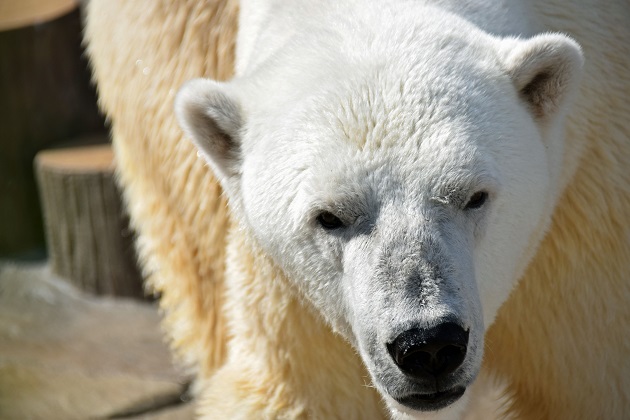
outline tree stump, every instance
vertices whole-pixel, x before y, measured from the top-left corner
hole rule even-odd
[[[43,151],[35,157],[35,167],[43,210],[46,238],[52,270],[82,289],[96,294],[138,297],[143,297],[142,280],[137,267],[133,244],[133,236],[128,226],[128,218],[124,215],[121,198],[115,183],[113,154],[110,144]]]
[[[18,1],[4,1],[0,2],[0,30],[6,30],[39,23],[47,21],[68,13],[78,6],[78,0],[22,0]]]

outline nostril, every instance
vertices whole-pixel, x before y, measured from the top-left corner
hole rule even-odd
[[[438,342],[419,347],[417,349],[413,349],[401,358],[401,364],[409,369],[417,370],[419,368],[433,375],[441,375],[451,373],[461,365],[466,355],[466,346],[448,344]]]
[[[387,344],[388,350],[397,366],[408,375],[418,378],[429,375],[434,376],[446,375],[456,370],[464,361],[466,354],[468,338],[468,332],[455,323],[442,323],[432,329],[412,329],[404,332],[391,343]]]

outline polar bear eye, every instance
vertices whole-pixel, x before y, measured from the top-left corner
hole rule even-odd
[[[324,229],[328,230],[332,230],[344,227],[344,223],[336,216],[330,212],[324,211],[317,216],[317,221]]]
[[[483,206],[486,201],[488,197],[488,193],[484,191],[478,191],[472,195],[465,207],[465,210],[476,209],[477,209]]]

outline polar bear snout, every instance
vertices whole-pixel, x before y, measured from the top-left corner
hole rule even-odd
[[[446,322],[429,329],[413,328],[402,333],[392,342],[387,344],[388,351],[398,368],[411,379],[418,380],[430,379],[439,381],[443,377],[452,373],[461,366],[466,356],[469,332],[454,322]]]
[[[478,371],[481,358],[479,336],[473,332],[479,330],[464,321],[460,316],[452,315],[442,316],[432,322],[425,318],[414,323],[407,324],[407,328],[383,343],[382,340],[377,347],[381,349],[381,353],[374,353],[372,357],[376,365],[374,371],[375,381],[386,396],[386,400],[392,409],[410,414],[415,418],[417,412],[440,411],[456,403],[465,393]]]

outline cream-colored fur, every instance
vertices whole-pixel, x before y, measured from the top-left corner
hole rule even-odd
[[[202,75],[226,80],[232,73],[238,9],[237,1],[202,1],[144,2],[107,0],[89,2],[85,33],[88,50],[98,88],[100,105],[110,122],[119,175],[134,228],[138,234],[137,247],[149,288],[162,294],[161,305],[165,313],[164,327],[179,358],[198,373],[200,378],[206,378],[221,364],[225,356],[225,322],[221,311],[225,254],[225,236],[228,229],[228,211],[219,186],[178,127],[173,112],[173,102],[178,86],[190,78]]]
[[[196,370],[201,381],[200,412],[208,418],[304,417],[319,418],[365,418],[385,416],[385,411],[354,351],[326,327],[292,291],[279,271],[235,228],[227,241],[228,213],[217,184],[177,127],[173,113],[174,93],[185,80],[201,76],[225,80],[232,72],[237,6],[235,1],[125,2],[121,0],[92,0],[89,4],[86,37],[103,108],[111,121],[120,176],[138,238],[138,247],[151,287],[162,293],[166,329],[180,358]],[[491,418],[504,409],[518,418],[569,418],[573,419],[622,418],[630,411],[630,340],[627,336],[630,314],[630,85],[630,5],[622,0],[602,6],[594,1],[583,1],[579,6],[567,1],[533,1],[531,12],[541,29],[568,33],[581,44],[586,61],[583,86],[570,117],[563,169],[564,189],[546,237],[510,299],[503,305],[486,337],[484,370],[470,393],[472,418]],[[226,341],[232,336],[240,338],[231,342],[226,360]],[[223,283],[224,263],[228,282]]]
[[[622,419],[630,413],[630,340],[627,333],[630,319],[630,80],[627,69],[630,63],[630,3],[623,1],[610,2],[604,8],[594,1],[584,1],[579,4],[558,1],[546,2],[541,0],[534,3],[534,10],[543,27],[570,34],[583,48],[585,59],[582,87],[569,118],[563,177],[566,187],[556,208],[550,229],[517,287],[498,313],[496,321],[486,334],[486,369],[510,380],[509,390],[514,394],[513,411],[528,419]]]
[[[228,255],[230,269],[226,286],[226,316],[229,330],[239,339],[231,342],[226,363],[210,381],[202,395],[200,412],[208,419],[217,418],[245,419],[260,418],[319,418],[361,419],[384,418],[385,412],[377,393],[370,384],[370,379],[359,358],[347,343],[337,336],[294,295],[286,279],[273,263],[237,230],[230,235]],[[348,388],[349,382],[357,385]]]

